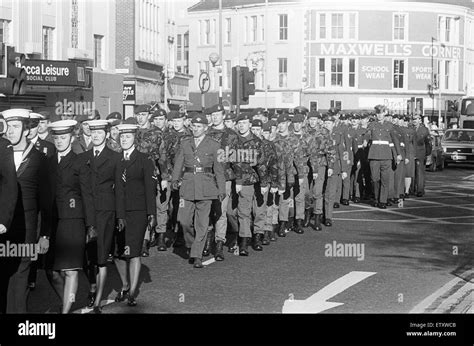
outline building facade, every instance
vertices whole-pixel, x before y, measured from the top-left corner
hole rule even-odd
[[[316,0],[312,1],[241,1],[223,2],[222,19],[224,97],[230,96],[231,67],[239,64],[255,70],[256,95],[250,97],[248,107],[287,108],[303,105],[310,109],[326,110],[331,107],[356,110],[372,109],[375,104],[387,104],[393,111],[406,112],[410,102],[428,115],[445,109],[447,100],[455,100],[465,95],[474,94],[474,3],[459,0],[415,1],[369,1],[353,2]],[[204,0],[188,9],[190,24],[190,71],[193,76],[198,76],[201,71],[211,72],[211,93],[217,90],[217,73],[209,61],[209,54],[216,50],[219,38],[217,1]],[[191,84],[191,92],[198,93],[197,77]]]
[[[0,97],[0,107],[22,106],[48,109],[58,114],[69,105],[84,103],[83,109],[96,108],[103,117],[114,111],[120,111],[122,107],[122,77],[115,74],[115,1],[59,0],[1,0],[0,5],[0,41],[15,48],[17,52],[26,54],[27,87],[25,95]],[[48,74],[48,67],[68,69],[66,76]]]

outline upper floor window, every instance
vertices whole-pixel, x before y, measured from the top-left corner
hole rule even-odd
[[[102,64],[103,58],[102,60],[103,48],[102,46],[103,42],[103,36],[99,35],[94,35],[94,67],[98,68],[102,68]]]
[[[332,23],[331,26],[331,38],[335,39],[339,39],[343,38],[344,27],[343,22],[343,14],[332,14],[331,19]]]
[[[394,14],[393,21],[393,39],[396,40],[406,40],[407,26],[407,15],[405,14]]]
[[[279,17],[279,40],[287,40],[288,38],[288,15],[286,14],[280,14]]]
[[[225,21],[225,42],[226,44],[231,43],[231,18],[226,18]]]
[[[0,43],[4,43],[6,44],[10,43],[10,35],[9,33],[10,21],[4,20],[0,20]]]
[[[358,33],[358,20],[357,13],[318,13],[316,20],[317,20],[316,27],[316,36],[320,39],[336,39],[340,40],[342,39],[353,40],[357,39]]]

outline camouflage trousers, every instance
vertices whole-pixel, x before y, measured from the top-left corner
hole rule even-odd
[[[237,215],[239,223],[239,237],[251,237],[252,235],[250,226],[251,224],[251,216],[254,215],[254,221],[253,226],[254,234],[263,234],[266,220],[266,212],[267,208],[266,203],[268,191],[262,195],[260,189],[260,185],[257,183],[253,185],[246,185],[242,186],[242,190],[240,191],[237,209]]]
[[[294,208],[294,215],[295,219],[304,220],[305,202],[305,192],[307,188],[308,183],[306,175],[303,179],[303,182],[300,186],[298,176],[295,176],[295,184],[291,189],[288,185],[285,191],[280,200],[279,217],[279,221],[288,221],[289,214],[290,208]]]

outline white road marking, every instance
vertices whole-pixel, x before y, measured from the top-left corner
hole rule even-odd
[[[327,302],[327,300],[337,295],[352,286],[377,273],[375,272],[369,272],[353,271],[334,281],[317,292],[305,300],[285,300],[282,310],[283,313],[318,313],[344,304],[343,303]]]
[[[367,222],[400,223],[411,223],[432,224],[455,225],[471,225],[472,227],[473,222],[467,223],[461,223],[444,221],[439,219],[427,219],[423,220],[423,219],[400,220],[396,220],[376,219],[369,219],[339,218],[333,218],[333,220],[344,221],[362,221]]]
[[[371,211],[371,209],[364,209],[362,210],[348,210],[334,211],[333,214],[349,213],[360,212],[367,212]],[[434,207],[430,205],[431,206],[419,206],[403,207],[403,210],[422,209],[429,209]],[[474,204],[470,203],[468,204],[462,204],[455,207],[467,206],[474,206]],[[447,206],[454,207],[454,206],[446,204],[443,204],[439,203],[440,205],[439,204],[440,207]],[[378,208],[373,207],[372,210],[379,210]],[[438,203],[436,202],[431,202],[434,203]],[[469,209],[471,208],[467,208],[465,209]],[[405,203],[407,203],[406,200]]]
[[[203,262],[202,264],[205,266],[209,265],[215,262],[216,262],[215,258],[211,258],[208,260]]]

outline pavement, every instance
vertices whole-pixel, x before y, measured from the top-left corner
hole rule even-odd
[[[122,286],[116,270],[110,263],[103,313],[284,313],[301,312],[324,313],[472,313],[474,297],[474,231],[474,167],[451,165],[443,171],[427,172],[426,194],[423,198],[407,198],[402,205],[390,207],[385,210],[375,209],[367,203],[351,204],[334,210],[333,227],[324,227],[320,233],[307,228],[302,236],[292,232],[272,243],[261,252],[250,250],[249,257],[240,257],[225,251],[225,261],[216,263],[212,257],[204,258],[206,266],[202,269],[195,269],[183,258],[179,249],[170,248],[165,252],[158,252],[154,247],[143,261],[136,307],[129,307],[124,303],[115,303],[113,299]],[[29,311],[39,313],[55,313],[61,304],[45,279],[44,272],[39,271],[36,289],[30,294]],[[87,313],[91,310],[85,308],[88,289],[85,276],[81,274],[77,298],[74,307],[75,313]]]

